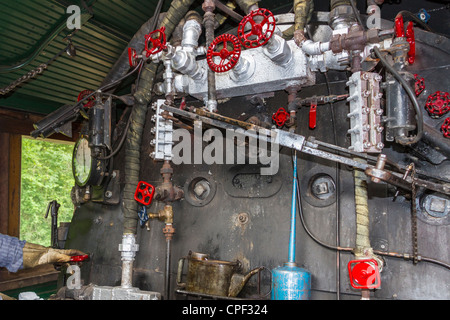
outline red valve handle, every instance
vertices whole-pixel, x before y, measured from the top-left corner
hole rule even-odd
[[[279,109],[272,117],[273,121],[278,125],[276,126],[282,127],[290,117],[289,113],[283,108],[279,108]]]
[[[167,48],[166,43],[165,27],[164,26],[159,29],[156,30],[145,36],[145,45],[146,57],[148,58],[150,55],[158,53]]]
[[[442,116],[447,113],[450,109],[450,104],[449,106],[450,98],[449,94],[450,93],[437,91],[437,92],[428,96],[425,107],[432,118],[438,118]]]
[[[89,259],[89,255],[76,255],[78,256],[73,256],[71,257],[70,262],[82,262],[88,259]]]
[[[145,182],[141,181],[142,182],[139,182],[137,187],[135,193],[134,197],[136,201],[145,206],[147,206],[151,204],[155,190],[155,187]]]
[[[450,117],[447,117],[441,127],[441,131],[443,132],[444,137],[449,138],[450,138]]]
[[[87,99],[82,103],[85,108],[91,108],[95,103],[95,95],[93,95]],[[80,92],[78,96],[78,100],[76,101],[80,102],[82,100],[87,96],[93,93],[93,91],[89,90],[84,90]]]
[[[210,45],[207,52],[207,63],[211,70],[218,73],[225,72],[231,70],[237,63],[241,53],[241,47],[238,39],[236,36],[229,34],[222,34],[214,39]],[[229,45],[233,47],[230,51]],[[219,62],[217,63],[217,58],[219,58]]]
[[[129,65],[133,68],[137,66],[138,62],[138,57],[137,53],[135,49],[131,47],[129,47],[128,50]]]
[[[316,127],[317,109],[317,103],[315,102],[313,103],[311,103],[309,115],[309,128],[311,129],[315,129]]]
[[[353,288],[358,289],[374,289],[380,287],[381,283],[379,270],[377,261],[373,259],[364,259],[360,260],[353,260],[348,263],[348,270],[350,279],[350,283]]]
[[[256,48],[261,46],[267,43],[273,35],[275,30],[276,24],[275,18],[272,13],[266,9],[260,8],[250,12],[240,23],[238,27],[238,35],[239,39],[244,47],[249,48]],[[250,31],[246,32],[250,27]]]
[[[415,48],[415,36],[413,27],[413,23],[414,22],[410,21],[407,26],[406,34],[407,42],[409,43],[410,47],[410,49],[407,55],[408,55],[408,61],[410,65],[414,63],[415,61],[415,57],[416,53]]]
[[[416,80],[415,85],[415,92],[416,96],[418,96],[424,91],[425,87],[425,83],[424,78],[419,76],[418,74],[414,74],[415,80]]]
[[[400,14],[398,14],[395,19],[395,36],[398,37],[406,37],[406,39],[410,46],[410,49],[408,53],[408,60],[409,64],[413,64],[415,61],[415,38],[413,26],[413,22],[411,21],[408,23],[406,32],[405,34],[403,16]]]

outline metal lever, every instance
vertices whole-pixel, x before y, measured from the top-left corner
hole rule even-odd
[[[50,201],[47,207],[46,214],[45,213],[45,218],[46,220],[51,209],[51,247],[54,248],[59,248],[58,241],[57,231],[58,227],[57,226],[58,212],[60,205],[61,204],[58,204],[56,200],[52,200],[54,201]]]

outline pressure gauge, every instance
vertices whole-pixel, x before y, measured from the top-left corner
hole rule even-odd
[[[93,171],[95,170],[94,165],[94,161],[91,155],[91,149],[89,146],[89,140],[85,137],[81,137],[76,143],[74,148],[72,164],[73,174],[75,181],[79,186],[83,186],[87,185],[92,176]]]

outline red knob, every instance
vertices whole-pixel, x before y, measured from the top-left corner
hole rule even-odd
[[[351,286],[356,289],[374,289],[379,287],[381,283],[379,270],[377,262],[373,259],[365,259],[361,260],[353,260],[348,263],[348,268]]]
[[[71,257],[70,262],[82,262],[88,259],[89,259],[89,255],[76,255],[78,256],[73,256]]]
[[[438,91],[429,96],[426,102],[425,108],[426,108],[431,118],[438,118],[445,114],[450,110],[449,101],[450,98],[448,93],[446,92],[442,92]]]
[[[166,43],[165,27],[164,26],[159,29],[156,30],[145,36],[145,43],[146,57],[148,58],[150,55],[158,53],[167,48]]]
[[[441,127],[441,131],[443,132],[444,137],[449,138],[450,138],[450,117],[447,117]]]
[[[276,25],[275,17],[273,15],[269,10],[260,8],[250,12],[240,23],[238,27],[238,35],[239,39],[244,47],[249,48],[254,48],[259,47],[267,43],[274,33]]]
[[[276,126],[282,127],[290,117],[289,113],[285,111],[285,109],[284,108],[280,108],[272,117],[273,121],[278,125]]]
[[[138,63],[138,58],[137,53],[135,49],[131,47],[128,48],[128,52],[129,64],[131,68],[136,67]]]
[[[141,181],[142,182],[139,182],[137,187],[135,193],[134,197],[136,201],[145,206],[147,206],[151,204],[155,190],[155,188],[151,185],[145,182]]]
[[[88,98],[82,103],[85,108],[91,108],[95,103],[95,95],[93,95]],[[93,93],[93,91],[89,90],[84,90],[80,92],[78,96],[78,100],[77,101],[79,102],[89,95]]]
[[[214,40],[210,45],[207,52],[207,62],[210,68],[215,72],[219,73],[228,71],[232,69],[237,63],[241,53],[241,47],[238,39],[236,36],[229,34],[223,34],[214,39]]]

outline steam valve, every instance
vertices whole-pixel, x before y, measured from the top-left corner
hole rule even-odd
[[[270,39],[273,36],[276,25],[275,17],[273,15],[269,10],[260,8],[250,12],[240,23],[238,27],[238,36],[240,41],[244,47],[249,48],[256,48],[265,45]],[[247,30],[250,28],[250,31]]]
[[[272,117],[273,121],[280,127],[284,126],[287,120],[289,120],[290,116],[290,115],[284,108],[280,108]]]
[[[348,263],[348,268],[351,286],[356,289],[374,289],[379,288],[381,284],[380,275],[379,271],[378,264],[375,259],[364,259],[362,260],[353,260]]]
[[[241,49],[239,41],[237,37],[233,35],[229,34],[222,34],[214,39],[214,40],[210,45],[207,52],[207,62],[210,68],[215,72],[220,73],[228,71],[232,69],[237,63],[241,53]]]
[[[135,196],[134,197],[136,201],[145,206],[147,206],[151,204],[155,191],[155,187],[145,182],[141,181],[140,183],[139,181],[137,188],[135,192]]]
[[[429,114],[431,118],[438,118],[445,114],[450,110],[449,101],[449,94],[446,92],[442,92],[438,91],[430,95],[427,100],[426,103],[425,107]]]
[[[425,85],[424,78],[419,76],[418,74],[414,74],[415,80],[416,80],[415,85],[415,92],[416,96],[418,96],[424,91],[425,87]]]
[[[404,23],[403,18],[401,14],[400,14],[396,16],[395,21],[395,33],[396,37],[406,37],[406,39],[410,46],[410,49],[407,55],[408,55],[408,60],[409,64],[413,64],[415,60],[415,36],[413,26],[413,22],[411,21],[407,24],[406,34],[404,28]]]
[[[128,48],[128,52],[129,64],[131,68],[133,68],[137,66],[138,62],[138,58],[139,58],[135,49],[131,47]]]
[[[86,108],[91,108],[95,103],[95,97],[93,94],[91,97],[87,99],[83,102],[83,106]],[[77,101],[79,102],[89,95],[93,93],[93,91],[89,90],[84,90],[80,92],[78,96],[78,100]]]
[[[450,138],[450,117],[447,117],[441,127],[441,131],[443,132],[444,137],[449,138]]]
[[[166,42],[165,27],[161,27],[161,28],[156,30],[145,36],[145,47],[146,55],[147,59],[151,55],[156,54],[167,48]]]

